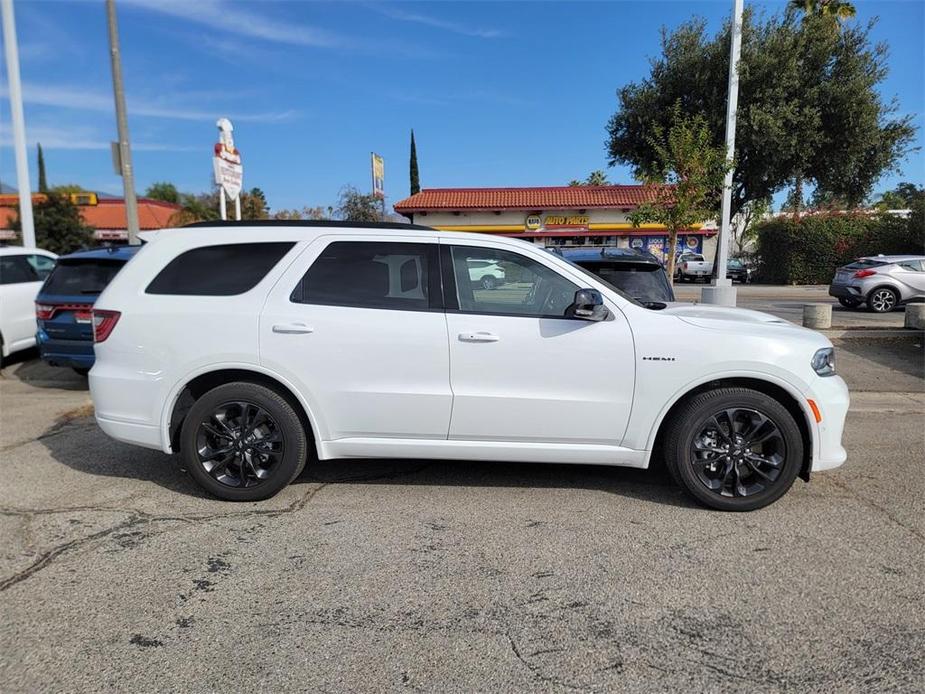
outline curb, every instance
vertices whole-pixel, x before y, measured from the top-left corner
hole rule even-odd
[[[882,339],[913,338],[921,340],[925,337],[925,331],[909,329],[875,328],[849,328],[845,329],[839,329],[817,330],[822,334],[830,339]]]

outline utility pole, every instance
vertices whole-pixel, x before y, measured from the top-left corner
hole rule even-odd
[[[106,6],[110,47],[112,75],[118,133],[118,161],[124,188],[124,200],[126,212],[128,241],[130,245],[137,245],[139,241],[138,237],[139,227],[137,205],[128,129],[119,45],[118,32],[114,0],[106,0]]]
[[[731,201],[733,174],[731,166],[735,155],[735,136],[738,94],[739,70],[744,0],[734,0],[733,19],[731,30],[731,40],[726,120],[726,136],[727,162],[730,166],[725,175],[721,207],[721,223],[715,258],[715,279],[710,287],[704,287],[701,300],[705,303],[736,306],[736,289],[726,275],[730,241],[731,213]]]
[[[24,247],[32,247],[36,246],[30,183],[29,179],[20,73],[13,6],[11,0],[0,0],[0,9],[2,9],[3,39],[5,47],[5,59],[7,67],[9,96],[16,167],[18,195],[22,233],[22,242]]]

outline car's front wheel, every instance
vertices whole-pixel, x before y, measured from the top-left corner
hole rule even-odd
[[[870,311],[877,313],[886,313],[892,311],[897,305],[899,301],[899,296],[894,290],[888,287],[882,287],[872,290],[867,298],[867,306]]]
[[[197,483],[215,496],[231,501],[254,501],[269,498],[289,484],[303,470],[308,454],[308,437],[300,419],[290,403],[278,393],[264,386],[245,382],[235,382],[216,387],[204,394],[192,406],[183,423],[180,440],[180,454],[185,467]]]
[[[746,388],[722,388],[698,394],[683,405],[673,418],[664,440],[666,466],[676,482],[700,503],[715,509],[733,511],[749,511],[769,505],[786,493],[798,475],[803,461],[803,441],[797,424],[790,412],[779,402],[766,394]]]

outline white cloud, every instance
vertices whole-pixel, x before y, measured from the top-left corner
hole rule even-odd
[[[50,150],[110,150],[110,142],[100,135],[96,129],[84,127],[55,127],[39,125],[30,127],[27,123],[26,133],[28,146],[32,146],[41,143],[43,149]],[[164,143],[140,142],[131,145],[133,151],[172,151],[177,152],[202,150],[202,147],[183,146]],[[10,126],[6,123],[0,123],[0,147],[12,147],[12,135]]]
[[[129,117],[149,117],[167,119],[209,121],[225,115],[235,121],[271,123],[290,120],[298,113],[293,109],[258,113],[240,113],[231,108],[192,109],[183,105],[209,98],[210,94],[174,94],[167,100],[152,101],[133,97],[129,94],[126,98]],[[113,95],[102,92],[95,92],[66,86],[25,83],[23,87],[23,102],[39,105],[104,113],[114,113]],[[6,84],[0,84],[0,97],[9,98]]]
[[[325,48],[349,47],[354,44],[353,40],[337,34],[302,24],[278,22],[268,18],[264,15],[242,10],[239,5],[232,3],[223,3],[212,0],[123,0],[123,4],[165,14],[244,36],[276,42]]]
[[[466,36],[487,39],[499,38],[505,36],[504,32],[493,28],[473,27],[460,23],[414,12],[410,12],[400,9],[379,4],[369,4],[368,7],[388,17],[399,21],[417,23]]]

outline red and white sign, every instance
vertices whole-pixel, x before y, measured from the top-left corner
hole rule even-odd
[[[220,139],[214,146],[213,166],[215,183],[221,187],[230,200],[236,200],[242,188],[243,178],[243,169],[241,155],[239,151],[234,145],[232,134],[233,126],[227,118],[221,118],[217,124],[220,134]]]

